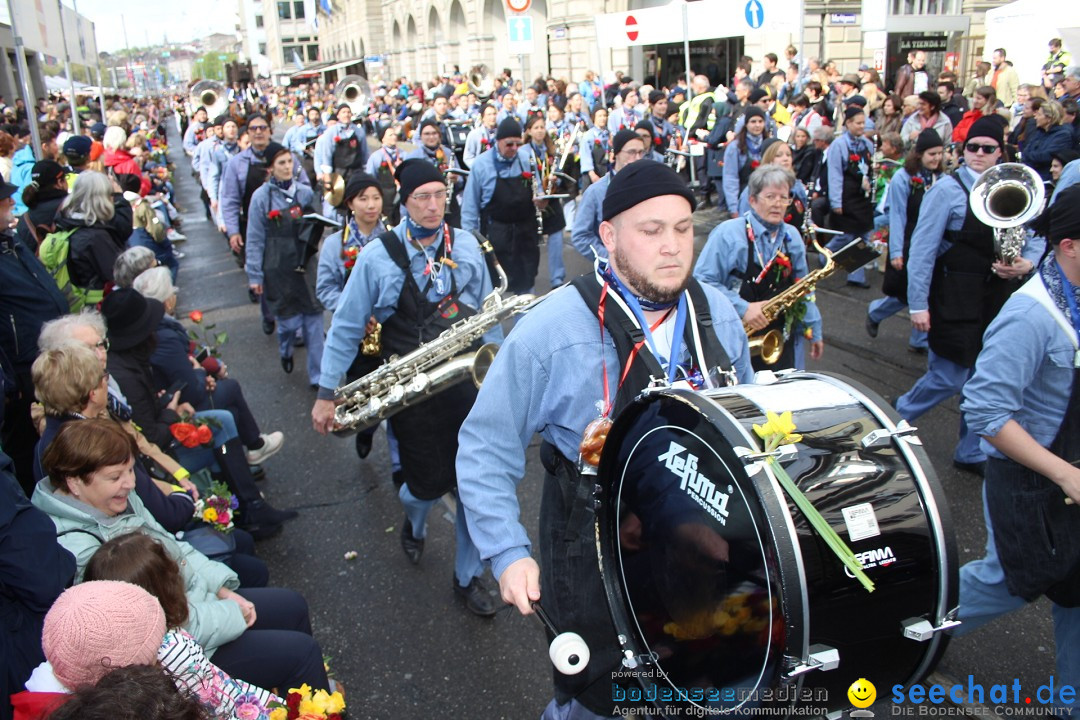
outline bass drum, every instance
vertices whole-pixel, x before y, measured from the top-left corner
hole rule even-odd
[[[956,553],[944,493],[913,431],[873,392],[849,380],[825,374],[792,373],[769,385],[747,385],[702,392],[669,388],[644,392],[613,424],[599,470],[597,521],[601,572],[623,660],[613,679],[634,678],[613,691],[627,700],[686,713],[688,704],[718,713],[738,713],[753,707],[772,707],[770,714],[786,715],[798,700],[831,713],[850,706],[846,690],[858,678],[867,677],[882,693],[895,684],[909,685],[928,675],[945,649],[946,636],[936,629],[952,620],[958,597]],[[751,425],[766,423],[765,411],[790,412],[802,438],[793,456],[779,458],[786,472],[859,559],[876,588],[869,593],[849,572],[788,498],[767,463],[752,455],[764,450]]]

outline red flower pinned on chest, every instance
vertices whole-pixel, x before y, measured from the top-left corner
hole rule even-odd
[[[282,214],[280,210],[276,209],[271,209],[267,214],[267,219],[275,221],[280,221]]]
[[[292,219],[298,219],[302,216],[303,210],[299,205],[294,205],[289,208],[289,214]]]
[[[750,165],[751,169],[755,169],[759,167],[761,163],[760,162],[759,160],[751,160]]]
[[[861,159],[860,155],[853,153],[849,155],[849,161],[852,162],[859,162]]]
[[[335,144],[340,142],[341,140],[341,136],[339,135],[335,135],[333,140]]]
[[[350,137],[349,144],[350,148],[354,148],[357,147],[357,141],[355,137],[351,138]]]
[[[360,249],[359,247],[354,246],[343,249],[342,254],[343,264],[346,269],[352,269],[355,265]]]
[[[486,137],[482,137],[480,141],[482,145],[482,146],[486,148],[490,146],[490,142],[488,138]]]
[[[522,178],[526,180],[531,180],[533,177],[533,173],[529,171],[523,171],[521,175]]]
[[[920,192],[925,191],[926,187],[925,181],[921,176],[916,176],[911,178],[911,190]]]

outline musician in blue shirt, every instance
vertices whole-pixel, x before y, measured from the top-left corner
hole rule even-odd
[[[494,105],[486,102],[480,114],[481,120],[479,125],[469,132],[466,139],[463,160],[467,167],[471,168],[477,157],[481,154],[494,147],[496,139],[497,116],[498,112]]]
[[[626,87],[620,93],[622,97],[622,105],[611,112],[609,116],[607,126],[609,131],[614,134],[623,129],[634,129],[643,118],[641,110],[638,106],[639,98],[637,90],[631,87]]]
[[[446,186],[436,167],[422,160],[407,160],[398,170],[397,178],[408,215],[388,236],[369,245],[362,251],[339,300],[325,345],[318,398],[311,412],[315,430],[324,434],[334,429],[334,389],[339,386],[357,355],[370,318],[382,323],[381,357],[404,356],[477,311],[493,287],[476,237],[445,224]],[[459,427],[470,410],[477,391],[471,382],[461,382],[445,390],[429,401],[406,407],[389,420],[399,444],[404,484],[398,493],[406,514],[400,536],[401,547],[412,564],[419,564],[423,554],[427,515],[441,496],[455,489],[454,461]],[[485,571],[459,503],[456,523],[454,590],[472,613],[491,618],[497,607],[480,578]],[[501,342],[501,328],[497,325],[484,335],[484,342]]]
[[[973,434],[981,436],[987,459],[984,489],[984,514],[987,536],[985,556],[961,567],[957,634],[964,634],[1045,594],[1051,600],[1056,650],[1056,680],[1064,687],[1080,684],[1080,613],[1075,562],[1077,538],[1080,534],[1080,511],[1066,501],[1080,502],[1080,374],[1080,188],[1069,188],[1049,207],[1049,240],[1054,250],[1043,260],[1034,276],[1012,295],[987,330],[973,375],[964,388],[961,410]],[[1060,708],[1068,712],[1079,706],[1073,697]]]
[[[614,168],[587,188],[580,199],[575,213],[571,235],[571,244],[586,259],[591,260],[595,257],[607,258],[607,251],[600,239],[599,228],[603,220],[603,202],[613,176],[629,164],[642,159],[647,151],[645,143],[633,130],[621,130],[613,138]]]
[[[843,233],[830,240],[826,247],[833,251],[841,249],[853,240],[870,232],[873,227],[873,205],[871,197],[872,190],[870,179],[874,149],[872,142],[865,137],[866,114],[862,108],[852,104],[844,112],[844,133],[833,141],[826,152],[826,165],[828,172],[828,195],[831,212],[830,227]],[[860,268],[848,274],[847,284],[869,289],[864,269]]]
[[[912,238],[908,266],[908,299],[911,322],[915,329],[930,333],[927,371],[908,392],[897,399],[896,410],[910,423],[941,402],[959,393],[971,376],[986,328],[1024,276],[1032,271],[1045,246],[1042,239],[1028,239],[1021,256],[1008,265],[995,258],[993,230],[977,219],[969,205],[970,189],[983,172],[998,163],[1002,155],[1003,127],[994,117],[984,117],[973,123],[964,147],[964,165],[952,175],[940,178],[926,194]],[[954,454],[954,467],[981,475],[985,454],[980,448],[977,435],[971,432],[962,416],[959,443]]]
[[[531,602],[539,601],[560,631],[578,632],[590,646],[593,660],[579,676],[556,674],[555,699],[547,706],[542,719],[607,717],[613,714],[610,659],[619,657],[597,563],[592,494],[577,495],[573,489],[581,484],[580,448],[587,425],[602,416],[615,417],[655,375],[712,388],[715,368],[730,369],[741,382],[751,381],[747,341],[739,318],[721,293],[692,279],[694,196],[680,177],[665,165],[643,160],[616,174],[605,198],[601,234],[611,260],[598,262],[596,270],[555,291],[518,322],[494,361],[460,434],[457,461],[460,498],[481,557],[490,560],[504,600],[523,614],[532,614]],[[531,556],[532,544],[521,521],[516,489],[526,470],[526,450],[538,432],[543,440],[541,455],[547,471],[540,514],[540,566]],[[636,351],[628,326],[642,329],[645,339]],[[712,326],[703,326],[701,311],[708,308]],[[597,324],[603,312],[605,331]]]

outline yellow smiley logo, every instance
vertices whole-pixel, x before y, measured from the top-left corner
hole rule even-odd
[[[876,688],[872,683],[864,678],[860,678],[849,687],[847,695],[852,705],[863,710],[873,704],[876,698]]]

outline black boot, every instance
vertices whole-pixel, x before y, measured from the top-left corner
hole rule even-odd
[[[242,444],[238,438],[233,438],[214,451],[218,464],[231,492],[237,497],[240,506],[236,525],[252,534],[255,539],[263,539],[274,535],[279,532],[284,521],[294,518],[299,514],[295,511],[278,511],[263,500],[250,471]]]

